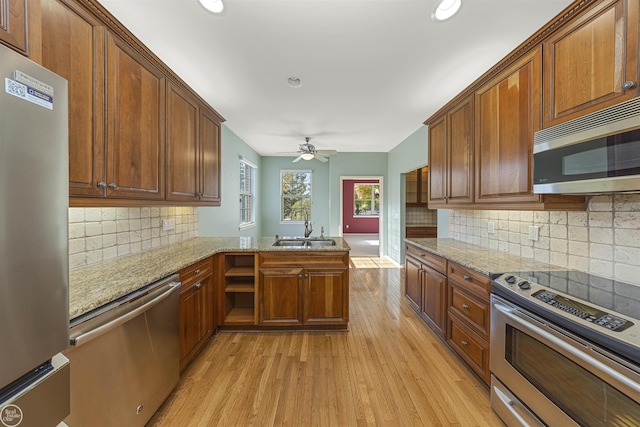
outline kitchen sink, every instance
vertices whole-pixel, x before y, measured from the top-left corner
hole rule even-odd
[[[304,247],[327,246],[335,246],[336,244],[334,239],[315,238],[305,239],[300,238],[298,239],[280,239],[276,240],[272,246],[285,247]]]

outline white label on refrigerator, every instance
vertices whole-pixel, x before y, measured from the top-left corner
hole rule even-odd
[[[5,77],[5,91],[9,94],[51,110],[53,110],[53,97],[34,88],[14,80]]]
[[[33,88],[38,91],[47,95],[52,96],[54,95],[54,91],[53,87],[22,72],[18,70],[14,70],[14,80],[15,80]]]

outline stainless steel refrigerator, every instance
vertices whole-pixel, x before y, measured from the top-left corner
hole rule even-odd
[[[68,126],[67,81],[0,44],[0,76],[3,80],[0,95],[0,426],[40,427],[57,426],[69,412],[69,363],[60,352],[69,345],[68,280]]]

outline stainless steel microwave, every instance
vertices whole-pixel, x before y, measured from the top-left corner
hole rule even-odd
[[[640,192],[640,96],[627,101],[539,131],[535,133],[533,155],[534,171],[533,175],[534,193],[551,194],[593,194],[627,192]]]

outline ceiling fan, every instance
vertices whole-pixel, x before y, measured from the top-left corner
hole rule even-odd
[[[315,146],[309,142],[311,138],[309,137],[305,137],[305,143],[299,145],[299,150],[297,151],[298,157],[292,161],[297,162],[301,160],[310,160],[315,159],[324,162],[329,161],[327,157],[338,152],[335,150],[317,150]]]

